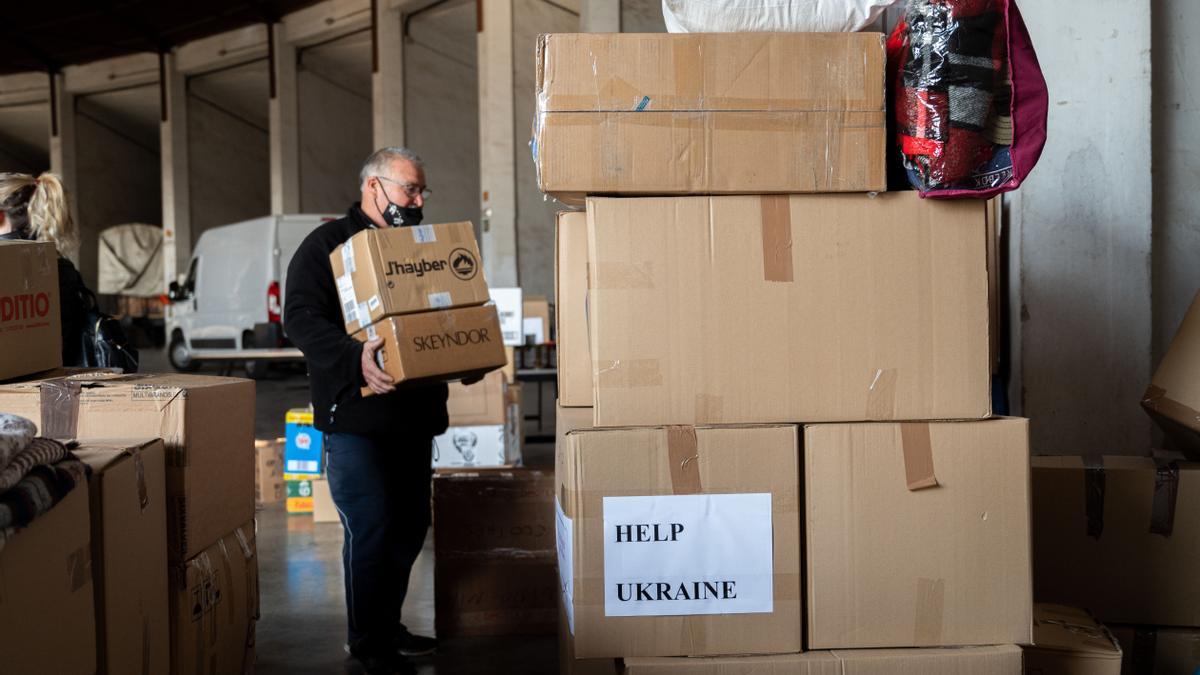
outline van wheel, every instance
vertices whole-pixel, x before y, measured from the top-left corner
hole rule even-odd
[[[172,366],[179,372],[194,372],[199,369],[200,363],[191,359],[190,352],[184,339],[182,333],[176,332],[172,337],[168,349],[168,358]]]

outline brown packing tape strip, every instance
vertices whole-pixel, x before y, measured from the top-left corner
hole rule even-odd
[[[696,430],[694,426],[673,425],[666,427],[668,459],[673,493],[677,495],[689,495],[700,494],[702,491]]]
[[[932,454],[929,423],[900,423],[901,440],[907,489],[914,491],[938,486]]]
[[[42,436],[62,440],[77,438],[79,403],[81,388],[80,382],[64,379],[46,380],[39,386],[41,411],[40,430]]]
[[[914,630],[914,647],[935,646],[941,644],[943,632],[945,592],[945,579],[917,578],[916,583]]]
[[[1143,397],[1142,404],[1147,410],[1155,412],[1200,434],[1200,412],[1191,408],[1168,397],[1165,389],[1152,385],[1147,388]]]
[[[1179,475],[1178,465],[1173,461],[1155,459],[1156,470],[1151,512],[1150,532],[1168,537],[1172,534],[1177,502]]]
[[[866,420],[887,420],[895,418],[895,394],[897,386],[898,374],[896,369],[890,368],[886,369],[876,369],[868,386]]]
[[[792,231],[790,215],[790,198],[786,195],[772,195],[760,197],[764,281],[772,282],[792,282],[794,279],[792,253]]]
[[[703,37],[698,35],[674,37],[671,41],[671,51],[674,76],[673,83],[675,88],[672,94],[676,108],[681,98],[694,100],[698,108],[703,108],[705,99],[704,80]]]
[[[90,582],[92,575],[91,564],[92,564],[90,543],[77,549],[68,555],[66,562],[67,569],[68,585],[70,592],[74,593]]]

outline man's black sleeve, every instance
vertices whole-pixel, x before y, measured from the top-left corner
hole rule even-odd
[[[299,247],[289,265],[285,299],[285,330],[289,338],[305,356],[311,370],[319,370],[337,381],[335,397],[350,387],[366,387],[361,368],[362,343],[346,334],[328,255],[311,236]]]

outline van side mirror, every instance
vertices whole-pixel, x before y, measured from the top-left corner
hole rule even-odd
[[[173,302],[183,299],[182,289],[177,281],[172,281],[169,283],[167,296],[169,300]]]

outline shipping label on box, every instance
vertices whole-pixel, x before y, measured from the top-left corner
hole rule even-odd
[[[605,606],[605,616],[647,616],[719,614],[771,612],[773,608],[772,530],[771,495],[766,493],[741,494],[603,497]]]
[[[0,241],[0,380],[7,380],[59,367],[62,363],[62,336],[56,247],[51,242]]]
[[[460,427],[450,427],[442,434],[434,438],[433,468],[442,468],[503,466],[512,463],[506,450],[505,424],[495,425]]]
[[[330,254],[347,333],[353,333],[387,316],[428,310],[484,304],[489,300],[473,226],[469,221],[398,228],[375,228],[360,231]]]
[[[286,430],[286,440],[283,473],[290,474],[320,474],[323,469],[323,434],[313,427],[313,412],[307,409],[292,409],[285,414]]]

